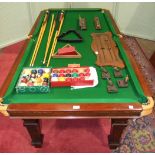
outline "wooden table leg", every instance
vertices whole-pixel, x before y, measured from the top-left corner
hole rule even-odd
[[[23,122],[24,120],[24,125],[26,128],[31,138],[31,144],[36,147],[42,147],[43,141],[43,134],[41,134],[41,132],[40,121],[37,119],[24,119]]]
[[[127,125],[127,123],[128,119],[111,119],[111,128],[110,135],[108,137],[109,145],[110,149],[115,149],[119,146],[120,142],[121,135],[124,129]]]

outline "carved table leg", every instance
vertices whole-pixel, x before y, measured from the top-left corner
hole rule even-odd
[[[36,147],[41,147],[43,143],[43,134],[41,134],[41,130],[40,123],[38,119],[24,119],[23,122],[24,120],[24,125],[26,128],[30,136],[32,141],[31,142],[32,145]]]
[[[111,128],[110,135],[108,137],[109,145],[110,149],[115,149],[119,146],[120,142],[121,135],[124,129],[127,125],[127,123],[128,119],[111,119]]]

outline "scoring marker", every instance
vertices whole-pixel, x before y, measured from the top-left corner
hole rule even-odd
[[[80,106],[78,105],[73,105],[73,109],[76,110],[80,109]]]
[[[133,105],[129,105],[129,109],[133,109]]]

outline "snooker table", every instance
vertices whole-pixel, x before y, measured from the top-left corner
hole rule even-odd
[[[41,132],[40,121],[45,118],[56,119],[70,119],[93,118],[107,118],[111,119],[111,129],[109,137],[108,135],[109,147],[113,149],[120,145],[119,144],[120,138],[123,130],[126,126],[129,118],[136,118],[151,114],[154,104],[151,91],[150,91],[142,74],[130,52],[124,42],[123,37],[118,28],[112,16],[108,10],[102,9],[64,9],[65,14],[64,22],[62,26],[61,33],[66,31],[69,29],[76,29],[81,35],[83,39],[83,42],[77,43],[70,43],[76,47],[78,51],[82,56],[81,58],[60,58],[58,59],[52,58],[49,67],[65,67],[69,64],[75,63],[84,66],[92,66],[96,68],[99,82],[96,87],[73,90],[67,87],[50,88],[50,92],[45,94],[35,93],[36,94],[29,93],[23,94],[17,93],[15,88],[21,72],[24,67],[29,67],[32,55],[45,13],[46,9],[41,12],[36,21],[27,38],[22,50],[18,56],[10,72],[0,90],[0,112],[11,118],[15,118],[22,119],[27,130],[32,140],[31,144],[36,147],[41,147],[43,143],[43,135]],[[106,89],[107,82],[101,78],[101,68],[95,64],[96,57],[91,48],[92,39],[90,34],[96,32],[94,33],[111,32],[113,40],[114,40],[119,50],[119,55],[125,64],[125,68],[122,69],[123,75],[129,74],[128,88],[119,88],[117,93],[108,93]],[[51,15],[62,9],[49,9],[49,16],[43,38],[39,49],[37,58],[33,67],[45,67],[42,63],[45,51],[51,20]],[[79,16],[86,18],[87,30],[80,30],[78,23]],[[102,28],[101,30],[96,30],[94,26],[93,20],[95,16],[99,17]],[[66,44],[63,42],[58,42],[56,46],[56,50]],[[107,66],[108,71],[112,74],[112,67]],[[112,76],[112,80],[116,83],[116,79]],[[50,48],[53,41],[51,39]]]

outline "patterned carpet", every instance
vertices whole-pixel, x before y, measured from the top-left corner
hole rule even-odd
[[[136,153],[151,152],[155,152],[155,117],[151,115],[144,117],[136,119],[137,120],[129,120],[128,125],[124,131],[123,135],[122,133],[121,143],[120,147],[119,147],[113,152],[122,153]]]
[[[112,152],[119,153],[140,153],[155,152],[155,112],[153,112],[153,113],[147,116],[141,118],[135,119],[130,119],[128,123],[128,125],[124,131],[121,138],[121,145],[115,150]],[[135,38],[125,36],[125,40],[127,44],[130,49],[133,56],[135,57],[136,61],[144,74],[144,76],[153,93],[154,99],[155,97],[155,70],[149,62],[145,56],[144,52],[137,42]]]

